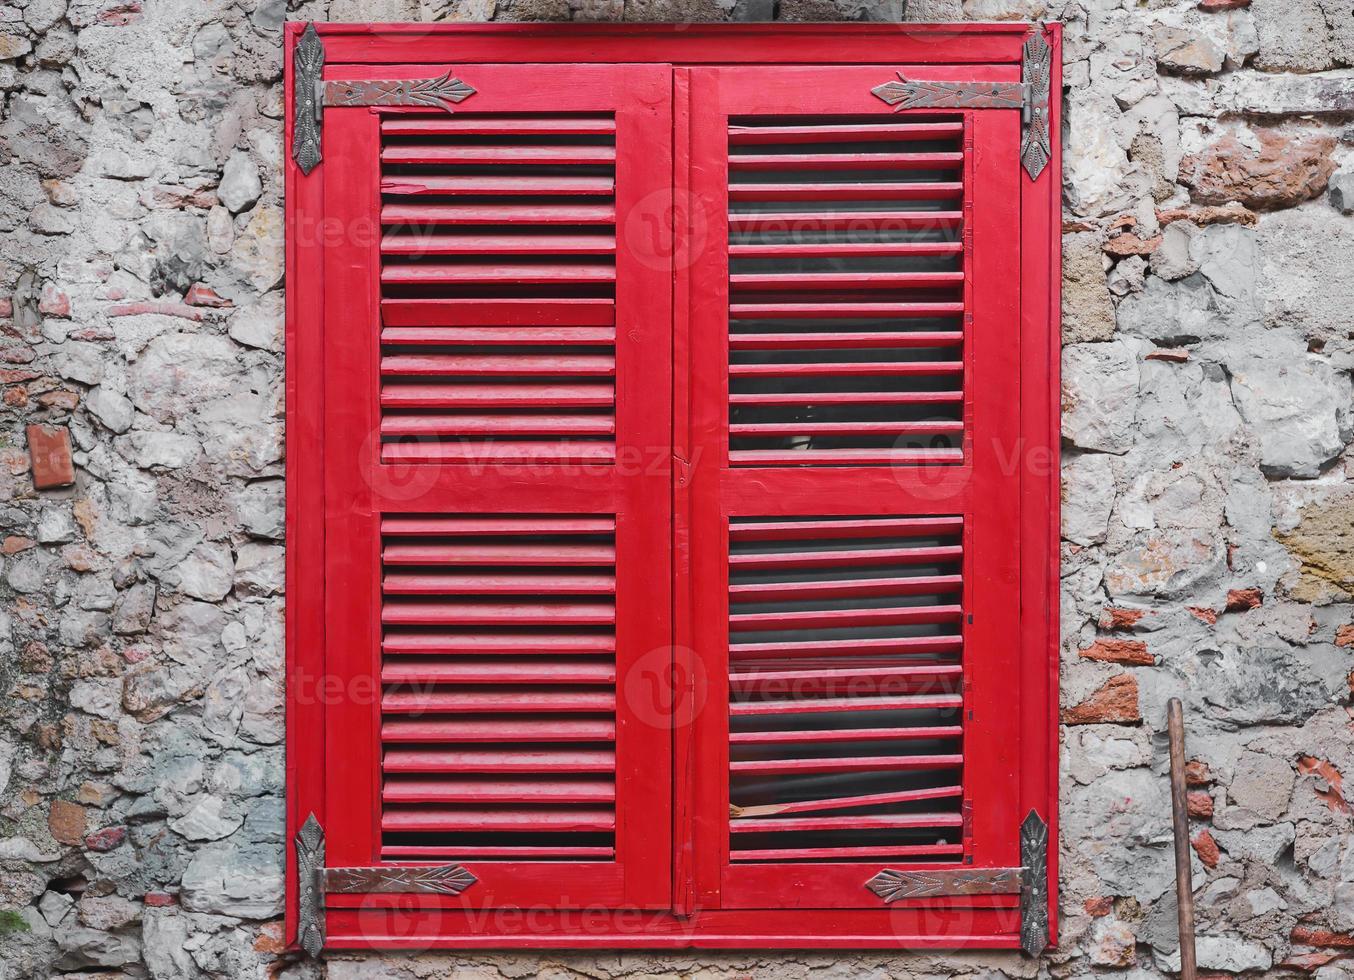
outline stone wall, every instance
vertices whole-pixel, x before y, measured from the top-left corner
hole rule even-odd
[[[1186,698],[1202,967],[1212,974],[1350,976],[1354,963],[1354,841],[1344,776],[1354,771],[1354,469],[1350,374],[1354,359],[1354,14],[1343,0],[912,0],[911,20],[1055,18],[1066,23],[1062,901],[1062,945],[1037,968],[1013,955],[605,954],[330,959],[331,978],[699,976],[705,978],[1159,976],[1177,963],[1163,717],[1168,696]],[[11,0],[0,8],[0,384],[0,620],[0,977],[315,977],[322,969],[281,954],[282,746],[281,25],[284,19],[714,20],[772,15],[764,0]],[[780,19],[898,19],[901,0],[780,0]]]

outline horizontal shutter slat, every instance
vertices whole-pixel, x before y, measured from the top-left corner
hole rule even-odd
[[[893,229],[956,230],[962,225],[963,213],[956,210],[934,211],[841,211],[828,209],[820,211],[764,211],[728,214],[729,229],[734,232],[757,231],[795,232],[808,231],[851,230],[858,231],[884,223]]]
[[[585,234],[549,235],[466,233],[462,234],[425,234],[385,235],[382,240],[382,253],[392,255],[554,255],[567,254],[576,255],[613,254],[616,246],[614,234]]]
[[[508,575],[504,574],[460,575],[425,573],[421,574],[387,574],[383,580],[383,591],[388,595],[437,595],[449,593],[464,595],[536,595],[544,590],[554,595],[608,595],[615,591],[615,576],[589,575]]]
[[[921,858],[937,858],[962,855],[965,851],[962,844],[940,844],[933,845],[794,848],[740,849],[731,855],[733,861],[759,861],[772,862],[800,860],[832,859],[836,860],[894,858],[904,857]]]
[[[521,195],[552,196],[604,196],[614,193],[614,178],[598,176],[549,176],[500,174],[489,176],[456,175],[452,176],[439,175],[387,177],[381,181],[381,192],[392,195],[471,195],[498,196]]]
[[[613,344],[615,339],[614,327],[547,327],[514,326],[510,327],[423,327],[387,328],[382,331],[382,341],[388,344],[454,346],[503,345],[526,346],[568,346],[573,345],[592,346]]]
[[[485,409],[494,408],[541,408],[545,409],[610,407],[614,401],[614,388],[609,384],[530,385],[520,384],[481,385],[475,384],[439,384],[418,383],[382,389],[381,403],[388,407]]]
[[[842,742],[889,741],[903,739],[940,739],[957,737],[963,733],[960,726],[935,726],[928,727],[828,729],[806,729],[778,731],[734,732],[729,736],[732,743],[752,745],[809,743],[814,742]]]
[[[731,170],[764,170],[768,171],[809,169],[818,170],[857,169],[869,167],[896,169],[923,169],[958,165],[964,159],[961,152],[876,153],[806,153],[750,154],[732,156],[729,161]]]
[[[770,143],[784,144],[862,141],[889,141],[952,138],[963,135],[963,123],[955,122],[905,123],[860,123],[848,124],[818,123],[789,125],[779,124],[750,126],[734,124],[729,127],[729,143],[734,146],[755,145]]]
[[[586,203],[566,204],[544,203],[477,203],[471,204],[389,203],[382,208],[381,217],[384,224],[404,223],[421,226],[438,225],[614,225],[615,209],[612,203]]]
[[[615,653],[614,637],[609,635],[581,633],[512,633],[495,631],[485,633],[434,631],[420,631],[408,633],[386,633],[381,646],[386,653],[470,655],[491,654],[513,656],[520,654],[573,654],[586,653],[602,655]]]
[[[855,331],[829,332],[814,331],[791,333],[741,333],[730,335],[729,342],[731,350],[782,350],[856,348],[901,348],[946,346],[962,342],[962,332],[940,332],[920,331],[898,332],[859,332]]]
[[[855,242],[828,241],[815,243],[797,242],[784,243],[780,242],[732,243],[727,247],[730,258],[840,258],[959,255],[963,252],[962,242],[941,241],[931,242],[897,242],[893,241]]]
[[[399,776],[386,780],[383,799],[399,802],[525,803],[532,802],[607,803],[615,800],[615,785],[611,780],[592,777],[579,777],[566,780],[555,778],[509,778]]]
[[[404,719],[396,717],[385,721],[382,726],[382,739],[389,743],[408,742],[575,742],[612,741],[616,735],[614,722],[604,719],[552,718],[546,719],[462,719],[452,718],[433,721],[418,719]]]
[[[614,666],[609,662],[592,659],[564,660],[554,658],[506,663],[501,660],[478,660],[462,658],[440,663],[417,657],[414,661],[387,662],[382,671],[382,682],[396,684],[444,683],[452,684],[615,684]]]
[[[858,773],[886,773],[891,771],[945,768],[953,768],[962,764],[962,755],[924,755],[912,756],[881,755],[873,756],[817,758],[803,758],[736,761],[730,764],[733,774],[787,774]],[[960,823],[957,816],[954,825]]]
[[[382,302],[383,321],[386,326],[419,326],[442,327],[487,326],[608,326],[614,325],[614,305],[611,300],[583,297],[574,298],[526,299],[503,297],[489,299],[461,297],[413,298],[387,299]]]
[[[409,750],[396,748],[386,750],[383,767],[386,772],[401,773],[507,773],[515,774],[584,773],[613,773],[615,765],[614,752],[607,750],[552,750],[464,749],[456,751],[441,749]]]
[[[395,714],[520,712],[601,713],[614,711],[615,699],[612,692],[541,690],[490,691],[452,691],[432,693],[388,693],[383,696],[381,706],[383,712]]]
[[[382,818],[382,829],[389,831],[455,833],[460,832],[532,831],[538,833],[577,831],[612,831],[615,826],[614,811],[609,808],[596,810],[555,805],[548,810],[475,807],[451,808],[426,807],[409,811],[387,811]]]
[[[962,183],[939,183],[902,182],[836,183],[732,183],[729,187],[729,200],[734,201],[788,201],[811,200],[817,201],[924,200],[953,198],[962,192]]]
[[[928,708],[954,709],[962,707],[962,697],[958,695],[904,695],[892,697],[814,698],[738,702],[730,706],[730,716],[755,715],[773,715],[845,711],[858,712],[914,710]]]
[[[389,565],[495,565],[518,566],[601,566],[613,564],[615,558],[614,546],[606,543],[581,543],[543,541],[459,543],[428,542],[410,543],[405,539],[399,539],[383,547],[383,560]]]
[[[609,377],[615,374],[615,358],[607,356],[563,355],[537,355],[491,356],[411,354],[383,357],[381,361],[381,374],[387,375],[474,375],[486,377],[505,376],[543,376],[568,375]]]
[[[391,163],[418,164],[441,164],[452,163],[474,166],[494,166],[508,164],[565,164],[598,165],[615,164],[615,146],[599,145],[522,145],[516,144],[494,145],[434,145],[388,147],[382,152],[382,160]]]
[[[615,120],[610,117],[571,117],[493,116],[466,114],[452,116],[442,115],[427,117],[384,116],[381,121],[382,135],[401,136],[603,136],[615,134]]]
[[[535,264],[509,265],[420,263],[421,264],[388,268],[382,272],[382,282],[390,284],[461,284],[471,286],[489,284],[592,284],[613,282],[615,277],[614,265],[568,264]]]

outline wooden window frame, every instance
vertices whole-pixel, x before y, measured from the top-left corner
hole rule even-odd
[[[325,78],[373,77],[372,68],[426,66],[432,76],[453,65],[659,65],[672,67],[673,187],[678,194],[688,185],[693,147],[691,70],[705,66],[802,66],[806,80],[814,68],[893,65],[924,66],[918,77],[951,80],[1008,76],[1021,65],[1023,44],[1033,30],[1042,30],[1052,49],[1048,123],[1053,158],[1035,180],[1021,172],[1017,200],[1010,203],[1019,235],[1019,406],[1012,466],[1018,466],[1019,621],[1018,786],[996,816],[1015,823],[1033,809],[1047,822],[1047,923],[1050,938],[1057,934],[1058,483],[1059,423],[1061,25],[1000,24],[937,25],[566,25],[544,24],[402,25],[316,24],[325,48]],[[1014,896],[988,903],[959,897],[902,900],[873,909],[794,908],[708,908],[699,887],[702,840],[689,803],[693,785],[687,773],[701,759],[691,719],[677,717],[671,743],[672,797],[671,900],[618,908],[524,908],[484,908],[413,895],[343,896],[326,914],[326,946],[345,949],[587,948],[1021,948],[1020,924]],[[312,812],[323,819],[346,763],[326,751],[326,704],[342,699],[343,680],[326,660],[327,611],[335,600],[326,583],[326,463],[324,454],[326,369],[324,293],[327,233],[323,173],[306,175],[289,155],[286,165],[287,661],[287,828],[290,841]],[[672,278],[673,362],[671,498],[676,587],[672,611],[674,662],[688,671],[693,622],[689,542],[692,482],[687,469],[693,450],[689,429],[692,370],[688,332],[698,288],[676,242]],[[304,25],[287,24],[285,43],[287,125],[285,146],[293,142],[294,53]],[[298,852],[287,848],[287,936],[298,940]]]

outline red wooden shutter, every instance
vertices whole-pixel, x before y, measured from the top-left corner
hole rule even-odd
[[[708,684],[707,706],[692,725],[694,907],[729,909],[886,910],[867,882],[883,869],[1018,868],[1018,669],[1018,431],[1020,113],[1000,110],[894,113],[869,93],[893,68],[694,69],[690,71],[690,192],[702,204],[709,246],[691,266],[689,452],[696,458],[688,500],[692,644]],[[993,894],[941,901],[971,907],[973,928],[1008,933],[1017,923],[1016,895]],[[1016,81],[1013,68],[904,69],[908,78]],[[838,928],[860,929],[862,920],[840,919]]]
[[[288,135],[300,135],[288,173],[288,661],[289,921],[305,948],[537,947],[1042,947],[1055,903],[1056,845],[1042,874],[1041,819],[1055,832],[1057,164],[1021,170],[1022,101],[1057,137],[1058,56],[1046,108],[1021,24],[914,26],[325,25],[323,59],[289,26]],[[894,112],[910,96],[966,106]]]
[[[670,383],[668,271],[636,250],[616,247],[617,232],[670,200],[668,71],[654,67],[520,67],[461,65],[454,72],[477,92],[453,113],[329,107],[324,116],[324,164],[309,180],[322,182],[324,218],[343,233],[324,248],[325,662],[345,693],[325,706],[326,780],[322,820],[329,867],[393,867],[413,863],[458,863],[477,879],[462,895],[421,897],[412,918],[382,918],[381,909],[407,908],[407,895],[329,895],[331,941],[480,928],[472,918],[436,918],[440,908],[521,906],[559,908],[663,905],[669,894],[670,737],[663,720],[638,714],[619,692],[670,646],[669,469]],[[378,77],[389,69],[345,65],[353,77]]]

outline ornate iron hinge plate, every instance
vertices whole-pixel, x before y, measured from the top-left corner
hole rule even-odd
[[[451,113],[453,105],[475,95],[476,89],[447,72],[433,78],[323,81],[322,77],[325,55],[323,44],[312,23],[307,25],[294,51],[293,96],[294,109],[292,155],[299,168],[307,175],[322,160],[321,145],[324,107],[403,106],[441,109]]]
[[[401,867],[363,867],[325,868],[325,837],[321,826],[312,812],[295,836],[298,882],[298,943],[307,954],[318,958],[325,943],[325,895],[330,894],[412,893],[457,896],[479,880],[461,865]]]
[[[884,83],[872,89],[872,93],[897,111],[908,109],[956,108],[965,109],[1016,108],[1022,111],[1021,162],[1031,179],[1037,179],[1051,158],[1049,123],[1049,90],[1051,74],[1051,50],[1040,28],[1024,41],[1021,83],[993,82],[971,83],[908,80],[901,71],[897,80]]]
[[[1022,823],[1020,831],[1020,845],[1022,865],[1021,876],[1021,947],[1027,956],[1038,957],[1047,946],[1049,937],[1047,852],[1048,844],[1048,826],[1035,810],[1031,809]]]
[[[1021,867],[926,870],[909,871],[885,868],[864,883],[887,904],[900,900],[969,895],[1020,894],[1021,932],[1021,948],[1029,957],[1038,957],[1048,944],[1047,825],[1033,809],[1020,826]]]

